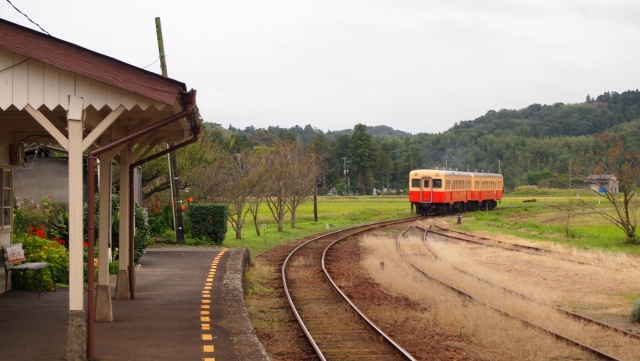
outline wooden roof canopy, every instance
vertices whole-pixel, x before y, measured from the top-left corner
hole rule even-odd
[[[84,98],[85,120],[85,135],[90,133],[109,115],[117,117],[104,134],[109,134],[115,140],[154,124],[185,109],[188,103],[195,103],[195,90],[188,91],[185,84],[62,40],[16,24],[0,19],[0,125],[1,133],[12,134],[12,143],[37,143],[52,139],[51,134],[34,120],[33,111],[39,112],[51,122],[61,133],[66,134],[66,114],[69,94]],[[157,130],[152,139],[148,138],[134,142],[142,145],[152,147],[161,143],[178,142],[193,136],[199,129],[197,110],[192,115]]]

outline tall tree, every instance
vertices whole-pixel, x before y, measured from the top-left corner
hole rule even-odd
[[[351,167],[357,169],[358,179],[358,184],[362,191],[363,196],[365,193],[365,185],[372,183],[370,179],[369,169],[370,169],[376,166],[378,159],[378,152],[371,135],[366,133],[366,125],[362,124],[357,124],[354,128],[354,132],[349,141],[349,146],[347,155],[351,163]]]
[[[264,180],[268,185],[268,189],[265,195],[265,201],[273,217],[277,224],[278,231],[283,231],[283,225],[284,217],[287,211],[287,198],[289,190],[289,183],[292,176],[290,172],[290,164],[292,163],[294,154],[292,150],[295,147],[294,142],[285,140],[277,140],[273,149],[269,152],[265,163],[267,171],[264,175]]]
[[[291,216],[291,228],[296,228],[296,214],[298,206],[307,201],[314,193],[317,189],[319,174],[318,160],[321,158],[314,154],[310,154],[308,150],[298,142],[291,148],[292,156],[289,165],[290,176],[289,180],[286,204]]]

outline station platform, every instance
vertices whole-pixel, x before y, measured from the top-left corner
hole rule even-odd
[[[219,248],[181,247],[148,248],[136,271],[137,286],[136,299],[124,300],[112,299],[113,322],[95,322],[95,360],[190,360],[209,361],[240,360],[233,346],[231,323],[226,320],[222,291],[222,286],[227,270],[227,260],[232,252]],[[42,292],[40,299],[36,291],[9,291],[6,297],[0,294],[0,361],[46,360],[63,360],[68,316],[68,288],[59,288],[54,292]],[[112,297],[115,297],[115,276],[111,276]]]

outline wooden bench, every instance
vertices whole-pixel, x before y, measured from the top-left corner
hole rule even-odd
[[[49,267],[51,271],[53,285],[55,290],[54,272],[53,268],[50,264],[37,262],[38,263],[25,263],[17,264],[26,260],[22,246],[22,242],[8,246],[2,246],[2,254],[5,272],[5,292],[4,296],[6,297],[8,285],[10,279],[9,276],[11,271],[20,271],[24,273],[29,270],[34,271],[39,298],[40,296],[40,288],[38,274],[38,270],[47,267]]]

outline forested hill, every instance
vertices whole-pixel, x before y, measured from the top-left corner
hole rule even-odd
[[[488,134],[501,130],[517,135],[528,137],[550,137],[591,135],[599,133],[618,125],[640,118],[640,90],[631,91],[621,93],[613,92],[607,92],[592,99],[589,95],[584,103],[576,104],[568,104],[558,103],[551,105],[532,104],[526,108],[518,110],[511,110],[503,109],[499,111],[490,110],[485,115],[469,121],[462,121],[450,130],[466,130]]]
[[[378,138],[400,138],[409,137],[413,134],[404,131],[396,130],[388,126],[383,125],[379,126],[367,126],[366,132],[372,136]],[[332,137],[336,139],[345,134],[351,136],[355,130],[351,129],[345,129],[347,130],[333,131],[329,131],[324,134],[328,137]]]
[[[603,152],[621,142],[636,149],[640,148],[640,90],[622,92],[607,92],[592,99],[589,95],[584,103],[576,104],[532,105],[524,109],[492,111],[474,120],[461,122],[445,132],[436,134],[427,133],[411,134],[395,130],[386,126],[368,127],[360,123],[352,130],[323,132],[310,125],[289,128],[271,127],[260,129],[249,127],[242,130],[230,126],[226,129],[219,124],[204,123],[205,129],[213,141],[234,152],[251,151],[261,145],[272,146],[279,140],[300,141],[311,148],[313,154],[319,154],[325,161],[327,176],[323,183],[325,190],[334,187],[344,190],[344,158],[350,159],[350,169],[358,170],[357,180],[348,181],[353,190],[370,192],[374,187],[378,189],[403,189],[408,183],[408,173],[413,169],[440,167],[463,169],[474,169],[504,173],[506,189],[526,184],[559,187],[567,186],[569,162],[587,164],[594,155]]]

